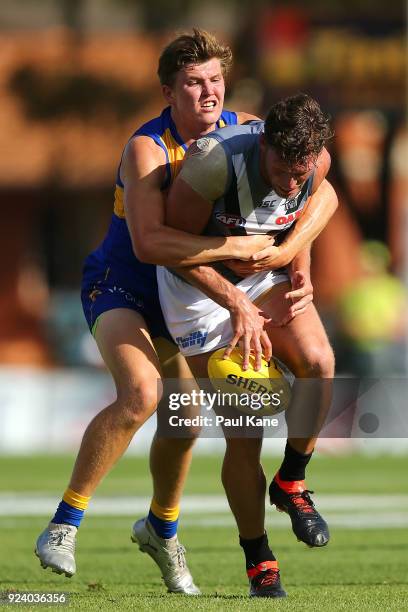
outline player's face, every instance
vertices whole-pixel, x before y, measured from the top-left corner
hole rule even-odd
[[[278,195],[282,197],[289,198],[295,197],[299,192],[304,183],[309,179],[316,166],[316,160],[309,158],[297,164],[289,164],[282,159],[273,148],[269,146],[264,142],[261,148],[261,172],[263,177],[267,184],[271,185]]]
[[[190,127],[195,123],[199,129],[214,126],[221,114],[224,100],[225,86],[219,59],[214,58],[204,63],[191,65],[184,68],[177,73],[173,87],[164,87],[164,93],[172,108],[173,117],[186,124]]]

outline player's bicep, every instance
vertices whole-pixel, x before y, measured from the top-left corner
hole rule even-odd
[[[205,199],[198,193],[180,176],[178,176],[172,186],[167,199],[166,208],[166,217],[165,222],[168,226],[185,231],[189,233],[200,234],[205,227],[211,214],[213,203]]]
[[[325,147],[318,158],[316,165],[316,169],[314,175],[313,183],[311,191],[311,195],[317,191],[327,175],[330,168],[331,162],[331,157],[329,153]]]
[[[323,179],[323,180],[315,192],[310,196],[304,209],[304,213],[299,220],[299,229],[305,226],[305,227],[312,221],[319,233],[328,222],[336,210],[338,205],[338,199],[334,189],[327,179]]]
[[[149,139],[138,138],[127,145],[122,164],[122,178],[124,185],[124,203],[126,220],[133,239],[137,241],[164,221],[164,200],[161,188],[165,170],[165,159],[158,147]]]

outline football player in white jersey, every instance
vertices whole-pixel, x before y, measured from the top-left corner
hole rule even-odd
[[[289,319],[287,298],[310,251],[303,251],[284,269],[277,269],[272,257],[253,263],[230,262],[227,266],[198,266],[196,277],[192,268],[188,282],[169,269],[158,267],[159,290],[163,312],[168,328],[197,378],[206,378],[208,354],[225,345],[227,357],[238,341],[242,341],[243,367],[248,368],[249,353],[253,349],[258,368],[262,351],[267,359],[271,356],[271,341],[274,355],[283,360],[298,378],[314,379],[313,384],[296,389],[288,415],[289,434],[284,459],[269,488],[270,502],[289,514],[295,536],[310,546],[323,546],[329,542],[328,526],[316,509],[305,484],[305,469],[312,455],[318,434],[318,425],[331,400],[330,380],[334,374],[334,354],[315,307],[311,304],[297,317]],[[278,241],[281,232],[296,224],[317,189],[332,189],[325,179],[331,160],[323,145],[331,135],[328,121],[316,101],[303,93],[274,104],[265,122],[219,130],[200,139],[189,149],[182,171],[174,183],[167,202],[166,223],[187,232],[227,236],[232,234],[273,233]],[[281,586],[276,558],[269,547],[264,525],[266,480],[260,462],[261,438],[228,438],[222,476],[228,499],[237,522],[241,545],[244,549],[251,596],[280,597],[286,595]],[[272,326],[271,321],[286,321],[282,326]],[[199,331],[201,342],[190,341]]]

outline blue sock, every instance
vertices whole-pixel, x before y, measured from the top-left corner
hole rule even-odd
[[[66,502],[62,500],[59,505],[55,514],[51,522],[58,524],[67,524],[79,527],[84,515],[85,511],[80,509],[75,508]]]
[[[178,518],[173,521],[164,520],[158,517],[150,509],[148,516],[148,520],[152,525],[155,531],[158,536],[165,539],[169,539],[173,537],[177,532],[178,522]]]

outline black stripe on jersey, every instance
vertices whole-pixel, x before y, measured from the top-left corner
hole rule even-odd
[[[300,192],[299,202],[303,202],[301,201],[306,197],[304,196],[308,196],[312,187],[313,182],[314,178],[314,171],[313,173],[305,183],[302,188]]]
[[[297,208],[299,208],[303,201],[307,199],[310,195],[313,183],[314,177],[314,172],[305,183],[302,188],[296,199],[298,204]],[[275,237],[275,242],[276,246],[281,245],[291,231],[294,229],[296,222],[285,230],[278,232]]]
[[[299,193],[295,197],[290,199],[285,202],[285,210],[286,214],[292,213],[299,209],[303,202],[307,199],[310,183],[310,177],[304,184],[301,189]]]

